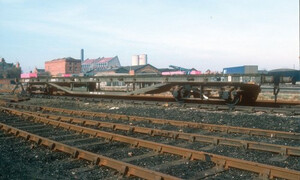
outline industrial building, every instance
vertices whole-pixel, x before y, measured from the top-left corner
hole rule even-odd
[[[95,74],[99,72],[104,71],[111,69],[117,68],[121,66],[118,56],[114,56],[116,57],[109,57],[105,58],[105,57],[100,58],[100,57],[96,59],[86,59],[86,60],[82,62],[81,66],[82,70],[81,72],[84,73],[90,73]]]
[[[107,75],[112,75],[114,74],[123,75],[121,74],[126,75],[131,74],[129,75],[142,74],[161,74],[161,72],[155,67],[149,64],[145,64],[147,65],[128,66],[124,66],[117,68],[115,68],[103,71],[97,73],[96,76]]]
[[[132,66],[146,65],[148,63],[148,59],[147,54],[143,54],[139,55],[133,55],[132,58]]]
[[[223,68],[223,74],[257,74],[258,72],[258,66],[256,65],[246,65],[242,66],[232,67]]]
[[[81,71],[81,60],[79,59],[75,59],[71,57],[66,57],[68,58],[53,59],[55,60],[47,61],[45,63],[45,71],[47,72],[52,76],[63,76],[67,74],[79,74]]]
[[[161,72],[155,67],[149,64],[144,65],[130,66],[128,66],[121,67],[115,72],[120,73],[129,73],[130,75],[141,74],[161,74]]]
[[[44,77],[48,77],[50,75],[49,72],[46,72],[45,69],[38,69],[36,66],[33,71],[31,71],[28,73],[23,73],[21,74],[21,78],[31,78]]]
[[[186,75],[184,74],[193,75],[197,75],[201,74],[201,71],[199,71],[194,68],[189,69],[177,66],[172,65],[168,66],[172,68],[173,69],[167,68],[162,68],[158,70],[160,71],[162,75]]]

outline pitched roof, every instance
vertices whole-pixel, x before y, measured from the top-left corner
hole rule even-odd
[[[102,59],[98,62],[100,63],[104,63],[108,62],[116,57],[109,57],[107,58],[100,58]]]
[[[65,58],[52,59],[54,60],[47,61],[45,62],[49,62],[60,61],[65,61],[63,60],[70,61],[80,61],[80,59],[76,59],[71,57],[63,57]]]
[[[45,69],[40,69],[36,68],[37,72],[45,72]]]
[[[100,57],[96,59],[87,59],[82,63],[83,65],[92,64],[97,63],[95,64],[100,63],[104,63],[108,62],[117,57],[116,55],[115,57],[111,57],[103,58],[105,57],[100,58]]]
[[[138,70],[143,68],[147,66],[149,66],[153,68],[153,69],[157,69],[158,70],[157,68],[149,64],[145,64],[147,65],[143,65],[131,66],[123,66],[119,67],[116,71],[118,72],[122,70],[128,71],[129,72],[131,70],[138,71]]]
[[[177,71],[179,70],[167,68],[159,68],[161,69],[157,69],[161,72],[172,72]]]
[[[135,71],[144,67],[150,64],[145,64],[147,65],[143,65],[131,66],[125,66],[119,67],[127,70],[129,70],[127,71],[134,70]]]
[[[82,64],[82,65],[85,64],[91,64],[97,59],[87,59],[83,61]]]

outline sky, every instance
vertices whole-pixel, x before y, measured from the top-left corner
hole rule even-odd
[[[44,61],[65,57],[80,58],[80,49],[85,49],[85,58],[112,57],[117,55],[122,66],[131,65],[131,56],[138,54],[147,54],[149,64],[159,68],[164,68],[173,65],[189,68],[195,68],[202,71],[209,69],[215,71],[222,71],[223,67],[247,65],[258,65],[259,69],[294,68],[299,68],[299,0],[152,0],[50,0],[0,0],[0,57],[4,58],[9,62],[20,62],[23,71],[27,72],[35,68],[44,68]]]

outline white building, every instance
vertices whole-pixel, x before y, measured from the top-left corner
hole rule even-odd
[[[96,59],[86,59],[86,60],[82,62],[82,73],[93,72],[93,74],[106,70],[107,70],[120,67],[121,66],[120,62],[118,58],[118,56],[114,56],[116,57],[112,57],[104,58],[105,57],[100,58],[100,57]]]

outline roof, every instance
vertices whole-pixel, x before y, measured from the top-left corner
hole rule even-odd
[[[233,69],[240,68],[253,67],[258,67],[258,65],[241,65],[243,66],[238,66],[228,67],[222,68],[225,69]]]
[[[119,68],[122,68],[129,71],[132,70],[136,71],[137,70],[142,68],[150,64],[145,64],[147,65],[143,65],[131,66],[123,66]]]
[[[159,68],[161,69],[157,69],[161,72],[170,72],[179,71],[177,69],[163,68]]]
[[[45,72],[45,69],[40,69],[36,68],[37,72]]]
[[[70,61],[80,61],[80,59],[75,59],[71,57],[63,57],[65,58],[52,59],[54,60],[46,61],[47,62],[60,61],[65,61],[63,60]]]
[[[105,63],[110,61],[117,57],[116,55],[115,57],[111,57],[103,58],[105,57],[100,58],[100,57],[96,59],[86,59],[82,64],[84,65],[98,63]]]
[[[120,67],[115,71],[118,73],[123,70],[127,71],[128,72],[131,70],[137,71],[147,66],[149,66],[153,68],[154,69],[159,70],[157,68],[149,64],[145,64],[147,65],[143,65],[131,66],[124,66]]]
[[[103,58],[98,62],[101,63],[105,63],[115,58],[116,57],[110,57],[108,58]]]
[[[271,70],[268,72],[280,72],[293,71],[298,71],[296,69],[282,68],[278,69]]]
[[[96,71],[99,72],[108,72],[115,71],[120,68],[111,68],[109,69],[101,69]]]
[[[87,59],[81,64],[91,64],[97,59]]]

